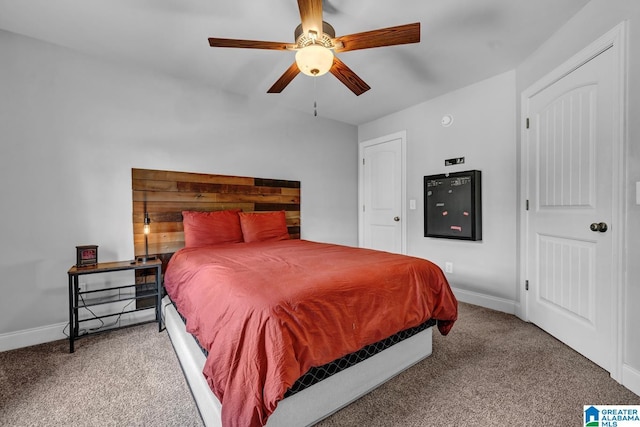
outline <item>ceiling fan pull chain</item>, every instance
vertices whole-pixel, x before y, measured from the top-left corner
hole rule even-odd
[[[314,79],[314,117],[317,117],[318,113],[317,112],[317,88],[316,90],[317,85],[316,84],[317,76],[314,76],[313,81]]]

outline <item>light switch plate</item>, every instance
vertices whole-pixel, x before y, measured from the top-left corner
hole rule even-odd
[[[416,200],[414,199],[410,199],[409,202],[409,209],[414,210],[416,209]]]

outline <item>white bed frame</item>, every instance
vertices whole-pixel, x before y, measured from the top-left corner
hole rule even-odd
[[[369,358],[279,402],[277,408],[268,420],[267,427],[309,426],[332,414],[428,356],[432,353],[432,326],[423,331]],[[205,357],[192,335],[187,332],[183,322],[169,298],[165,297],[163,301],[163,316],[165,325],[204,423],[208,427],[222,427],[221,418],[221,404],[209,387],[202,373],[205,362]]]

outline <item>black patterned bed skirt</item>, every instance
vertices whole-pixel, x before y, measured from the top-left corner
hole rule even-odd
[[[435,320],[431,319],[418,326],[401,331],[387,338],[372,344],[368,345],[357,351],[344,356],[322,366],[310,368],[303,376],[299,378],[285,394],[285,397],[290,396],[337,373],[355,365],[412,336],[415,335],[436,324]]]
[[[319,367],[312,367],[303,375],[289,388],[285,394],[285,398],[293,395],[333,375],[357,364],[377,354],[390,347],[415,335],[436,324],[436,320],[430,319],[418,326],[401,331],[387,338],[372,344],[366,346],[361,349]],[[202,347],[195,336],[193,337],[205,356],[209,353]],[[173,304],[184,324],[186,320]]]

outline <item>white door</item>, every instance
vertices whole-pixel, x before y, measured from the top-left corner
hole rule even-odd
[[[361,246],[368,248],[397,253],[403,253],[403,195],[403,160],[402,156],[403,144],[402,137],[398,136],[394,138],[371,141],[362,145],[361,184],[361,216],[362,226]]]
[[[612,295],[614,259],[611,229],[618,226],[614,221],[612,202],[613,186],[618,184],[614,177],[614,147],[617,119],[614,115],[616,110],[615,63],[616,57],[609,48],[528,99],[530,127],[527,132],[528,186],[529,203],[527,240],[528,304],[529,320],[581,353],[608,371],[613,368],[614,299]]]

